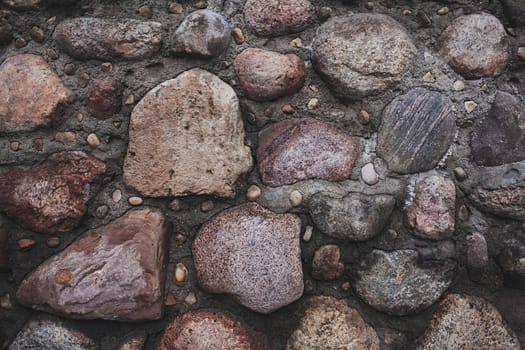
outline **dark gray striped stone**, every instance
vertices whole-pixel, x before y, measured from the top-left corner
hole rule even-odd
[[[390,170],[403,174],[413,173],[430,170],[435,167],[449,148],[455,136],[455,117],[452,103],[449,98],[440,93],[421,88],[416,88],[403,95],[396,98],[385,108],[381,125],[379,130],[377,152],[388,164]]]

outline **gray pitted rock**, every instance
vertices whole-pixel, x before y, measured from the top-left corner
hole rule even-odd
[[[484,299],[478,297],[454,294],[449,294],[440,304],[431,321],[429,327],[420,340],[417,350],[440,350],[445,349],[449,350],[472,349],[509,350],[520,350],[521,348],[518,338],[506,323],[496,308]]]
[[[155,320],[162,317],[164,302],[163,298],[165,274],[165,253],[168,224],[163,215],[158,209],[132,210],[109,224],[86,232],[81,238],[56,255],[48,259],[22,281],[16,294],[17,300],[24,305],[77,319],[99,319],[130,321]]]
[[[409,224],[414,230],[415,234],[423,238],[434,239],[444,239],[452,236],[455,229],[455,215],[456,191],[454,182],[451,180],[442,176],[434,175],[425,178],[415,184],[415,197],[412,203],[408,207],[406,212]]]
[[[312,261],[312,277],[319,280],[324,280],[326,281],[338,279],[342,276],[344,269],[344,265],[341,261],[341,251],[337,245],[324,245],[319,248],[314,254]]]
[[[401,174],[405,174],[426,171],[435,167],[448,150],[455,137],[455,115],[453,105],[449,98],[442,94],[421,88],[416,88],[394,99],[384,110],[378,136],[377,152],[388,164],[389,169]]]
[[[312,196],[308,203],[309,211],[316,226],[320,231],[329,236],[342,239],[346,239],[354,241],[362,241],[370,239],[379,234],[387,224],[396,202],[394,197],[390,195],[368,195],[357,193],[351,193],[343,197],[337,197],[327,193],[320,192]]]
[[[509,43],[505,29],[499,20],[492,15],[485,13],[478,13],[465,16],[461,16],[452,21],[450,25],[445,29],[440,38],[440,46],[439,53],[443,58],[457,73],[461,74],[465,77],[474,79],[484,77],[492,77],[500,75],[504,71],[509,59],[508,47]]]
[[[322,349],[329,350],[347,349],[358,350],[380,350],[380,344],[379,339],[374,329],[368,324],[363,319],[357,310],[350,308],[344,300],[338,300],[330,296],[316,296],[307,300],[307,307],[304,311],[299,326],[292,334],[288,340],[286,350]]]
[[[22,227],[38,232],[50,233],[65,232],[77,227],[86,212],[86,203],[88,199],[90,183],[105,171],[106,165],[97,159],[79,151],[55,153],[41,164],[29,168],[17,167],[10,168],[0,173],[0,211],[17,221]]]
[[[179,26],[174,35],[173,46],[173,50],[177,53],[194,55],[198,55],[206,57],[213,57],[220,56],[229,46],[231,39],[231,30],[227,21],[218,13],[208,10],[198,10],[188,15]]]
[[[114,58],[120,58],[132,60],[144,59],[152,55],[160,49],[162,38],[161,24],[156,22],[147,22],[131,19],[110,19],[82,17],[78,18],[67,19],[58,24],[54,32],[53,37],[61,49],[71,56],[78,59],[89,59],[110,60]]]
[[[472,155],[476,164],[486,166],[493,166],[525,160],[525,106],[521,100],[517,97],[502,91],[497,91],[491,109],[473,134],[471,143],[472,149]]]
[[[64,85],[60,79],[42,57],[30,54],[23,54],[9,57],[0,66],[0,133],[6,132],[27,131],[40,127],[48,126],[62,117],[63,107],[72,102],[72,94]]]
[[[201,350],[218,349],[255,350],[264,350],[268,349],[267,340],[263,335],[246,326],[244,323],[233,316],[224,312],[209,310],[199,310],[195,311],[191,311],[179,316],[172,322],[169,325],[164,332],[161,340],[159,350],[180,350],[184,349]]]
[[[505,285],[512,288],[525,289],[525,246],[517,245],[505,248],[501,251],[497,258],[498,263],[503,271]]]
[[[44,319],[40,320],[30,320],[18,334],[8,349],[13,350],[38,349],[69,350],[96,350],[99,348],[94,341],[79,331],[69,327],[65,323],[58,321]]]
[[[328,124],[311,118],[296,118],[284,120],[271,125],[260,132],[257,153],[258,166],[263,183],[270,186],[278,186],[292,184],[298,181],[310,179],[322,179],[332,181],[341,181],[350,177],[355,162],[361,152],[362,146],[359,142],[334,128]]]
[[[455,263],[447,260],[423,262],[418,262],[418,253],[413,250],[400,250],[389,252],[374,250],[363,258],[358,266],[356,266],[354,287],[357,295],[373,308],[388,314],[400,316],[414,314],[430,306],[437,301],[451,284],[456,267]]]
[[[521,26],[525,26],[525,0],[500,0],[503,6],[504,11],[507,17],[515,24]]]
[[[231,87],[216,76],[204,70],[196,68],[180,74],[177,78],[165,81],[150,91],[136,106],[132,112],[129,131],[129,144],[124,163],[123,174],[125,182],[144,195],[156,197],[171,196],[181,196],[191,194],[212,194],[224,197],[234,197],[234,184],[239,176],[252,168],[252,161],[250,150],[244,143],[244,129],[238,99]]]
[[[344,99],[358,98],[380,92],[400,81],[415,57],[417,50],[405,29],[397,22],[389,16],[378,14],[360,13],[351,15],[332,18],[320,26],[312,44],[313,54],[312,60],[314,68],[322,75],[335,95]]]
[[[303,60],[296,55],[292,54],[284,55],[276,52],[255,48],[248,48],[235,58],[235,70],[241,86],[248,97],[257,101],[267,101],[295,93],[303,87],[305,79],[305,65]]]
[[[248,0],[245,5],[244,10],[244,19],[247,24],[257,35],[264,36],[278,36],[302,31],[315,19],[315,8],[309,0],[270,0],[266,1],[254,0]]]
[[[270,313],[300,298],[303,292],[303,276],[301,263],[300,240],[301,220],[293,214],[276,214],[254,203],[248,203],[223,211],[203,225],[193,243],[193,257],[199,283],[204,290],[213,293],[225,293],[231,296],[238,302],[248,308],[261,313]]]

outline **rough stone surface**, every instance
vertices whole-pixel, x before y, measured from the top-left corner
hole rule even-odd
[[[455,263],[448,261],[418,262],[418,253],[413,250],[400,250],[389,252],[374,250],[362,259],[360,264],[356,267],[354,288],[359,297],[373,308],[388,314],[400,316],[414,314],[430,306],[437,301],[451,284],[455,270]]]
[[[504,71],[509,59],[508,47],[509,41],[505,29],[497,18],[487,13],[478,13],[465,16],[461,16],[452,21],[450,25],[445,29],[440,38],[440,46],[439,53],[444,60],[457,72],[465,77],[474,79],[484,77],[492,77],[500,75]]]
[[[156,209],[130,210],[125,215],[106,225],[86,232],[81,238],[56,255],[47,260],[23,280],[16,294],[17,301],[24,305],[77,319],[102,319],[128,321],[155,320],[162,317],[164,303],[163,298],[165,274],[164,270],[167,227],[168,223],[161,212]]]
[[[500,0],[501,4],[502,3],[505,14],[514,24],[521,26],[525,26],[525,0]]]
[[[515,187],[513,188],[506,188],[491,190],[486,190],[482,188],[477,188],[474,192],[471,198],[476,206],[485,211],[491,213],[504,217],[523,221],[525,218],[525,187]]]
[[[344,265],[341,261],[341,251],[337,245],[323,245],[316,251],[312,260],[312,277],[319,280],[325,280],[325,281],[338,279],[342,276],[344,269]]]
[[[498,263],[503,271],[505,285],[512,288],[525,289],[525,246],[511,246],[506,248],[501,251],[497,258]]]
[[[416,183],[415,190],[415,197],[413,201],[407,208],[407,216],[409,224],[414,230],[415,234],[424,238],[433,239],[441,239],[448,238],[453,235],[455,228],[456,189],[453,181],[442,176],[435,175],[427,177]]]
[[[87,60],[88,59],[110,60],[114,58],[120,58],[132,60],[147,58],[160,49],[161,43],[161,24],[156,22],[146,22],[130,19],[110,19],[83,17],[67,19],[58,24],[54,32],[53,37],[61,49],[74,58]]]
[[[72,95],[52,69],[42,57],[30,54],[25,54],[8,57],[0,66],[0,133],[32,130],[36,128],[48,126],[63,115],[63,107],[72,101]]]
[[[368,324],[363,319],[357,310],[350,308],[344,300],[337,300],[336,298],[328,296],[318,296],[310,298],[307,302],[307,306],[302,317],[298,328],[293,332],[286,345],[286,350],[322,349],[331,350],[341,349],[364,350],[380,350],[380,344],[379,339],[374,329]]]
[[[149,92],[137,105],[132,112],[129,133],[129,144],[124,164],[124,181],[144,195],[156,197],[195,194],[212,194],[225,197],[231,197],[235,194],[233,186],[238,177],[253,167],[249,148],[244,145],[244,130],[238,100],[232,88],[214,75],[206,71],[197,68],[183,73],[176,78],[162,83]]]
[[[105,171],[105,164],[97,159],[87,155],[82,152],[74,151],[53,154],[47,160],[40,164],[29,168],[18,167],[10,168],[0,173],[0,211],[17,221],[20,226],[37,232],[52,233],[69,231],[79,224],[86,211],[86,203],[88,199],[90,182]]]
[[[39,349],[68,350],[96,350],[98,347],[95,342],[84,334],[67,326],[63,322],[43,319],[44,320],[30,320],[18,334],[15,339],[7,349],[12,350]]]
[[[259,313],[270,313],[300,298],[303,292],[303,276],[301,263],[300,240],[301,220],[293,214],[276,214],[254,203],[249,203],[223,211],[203,225],[193,243],[193,257],[199,283],[204,290],[213,293],[227,293],[241,304]]]
[[[278,186],[292,184],[300,180],[315,179],[322,179],[332,181],[339,181],[347,179],[351,175],[354,164],[361,152],[361,143],[332,127],[328,124],[311,118],[297,118],[295,119],[288,119],[271,125],[260,132],[257,153],[258,166],[263,182],[270,186]]]
[[[384,110],[381,125],[379,129],[378,138],[377,152],[388,164],[390,170],[403,174],[426,171],[435,167],[447,151],[455,138],[455,116],[453,104],[448,97],[439,93],[421,88],[416,88],[394,99]]]
[[[317,228],[326,235],[337,238],[355,241],[362,241],[370,239],[378,235],[385,227],[394,208],[396,202],[394,197],[390,195],[367,195],[359,193],[351,193],[343,197],[337,197],[330,194],[321,192],[316,194],[311,197],[308,203],[309,212]]]
[[[206,57],[213,57],[220,56],[229,46],[231,39],[231,30],[227,21],[218,13],[208,10],[198,10],[188,15],[183,21],[174,34],[173,45],[173,50],[177,53],[203,56]]]
[[[332,18],[319,27],[312,45],[313,52],[312,61],[314,67],[326,81],[335,95],[341,98],[358,98],[380,92],[400,81],[412,62],[417,52],[416,48],[408,34],[402,26],[388,15],[360,13],[351,15]]]
[[[89,113],[96,118],[102,120],[110,118],[121,109],[122,97],[122,92],[123,88],[119,82],[111,78],[103,78],[95,81],[93,89],[89,96],[87,105]]]
[[[496,308],[482,298],[455,294],[449,294],[440,304],[431,321],[430,326],[420,341],[417,350],[440,350],[445,348],[449,350],[470,349],[515,350],[521,350],[520,342],[513,331],[509,328]]]
[[[491,109],[473,134],[471,143],[472,147],[472,155],[476,164],[486,166],[493,166],[525,160],[525,106],[519,98],[505,92],[497,91]]]
[[[305,65],[303,60],[296,55],[292,54],[285,55],[275,52],[254,48],[248,48],[235,58],[235,71],[241,86],[248,97],[257,101],[266,101],[292,94],[300,90],[304,84],[305,78]]]
[[[202,350],[217,349],[262,350],[267,349],[267,342],[263,335],[256,332],[245,325],[241,321],[226,313],[217,311],[207,310],[198,310],[189,312],[177,317],[165,330],[161,340],[159,350]]]
[[[299,32],[306,28],[315,19],[315,8],[309,0],[271,0],[263,2],[256,0],[248,0],[244,7],[244,18],[246,23],[257,35],[264,36],[276,36]]]

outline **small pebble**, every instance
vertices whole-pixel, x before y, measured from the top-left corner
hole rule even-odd
[[[101,219],[105,217],[108,213],[109,212],[109,208],[107,205],[104,205],[97,207],[96,212],[96,216]]]
[[[139,206],[143,204],[143,199],[141,197],[133,196],[128,199],[128,203],[133,206]]]
[[[290,193],[289,198],[290,202],[293,207],[301,206],[303,199],[302,193],[296,190],[294,190]]]
[[[388,229],[387,231],[387,235],[392,239],[396,239],[398,235],[397,231],[393,229]]]
[[[447,7],[441,7],[437,12],[437,14],[441,15],[445,15],[449,13],[449,8]]]
[[[467,206],[463,204],[463,205],[460,206],[458,210],[458,218],[463,221],[467,221],[469,218],[470,214],[469,210]]]
[[[71,63],[67,63],[64,67],[64,73],[68,75],[74,75],[76,71],[77,68],[75,64]]]
[[[309,242],[311,240],[313,233],[313,227],[311,226],[306,226],[305,231],[303,235],[303,241],[305,242]]]
[[[201,1],[197,2],[194,6],[195,8],[200,9],[204,9],[208,6],[206,2],[204,1]]]
[[[240,45],[240,44],[244,43],[245,39],[244,33],[243,32],[241,28],[237,27],[235,27],[232,31],[232,35],[236,44]]]
[[[13,307],[11,300],[10,294],[7,293],[3,295],[0,298],[0,306],[2,309],[11,310]]]
[[[463,81],[459,80],[458,80],[454,82],[453,86],[453,90],[456,91],[461,91],[465,89],[465,85]]]
[[[55,248],[59,246],[60,244],[60,238],[58,237],[49,237],[46,242],[47,246],[51,248]]]
[[[255,185],[252,185],[248,188],[246,196],[248,201],[254,202],[258,200],[262,193],[260,188],[259,187]]]
[[[214,202],[211,200],[207,200],[201,204],[200,209],[203,212],[208,212],[214,209]]]
[[[84,117],[82,113],[77,113],[76,117],[79,122],[82,122]]]
[[[309,89],[314,92],[318,92],[319,90],[319,89],[316,85],[312,84],[310,86],[309,84]]]
[[[296,38],[291,41],[290,41],[289,45],[292,47],[297,48],[301,48],[303,47],[303,43],[301,38]]]
[[[122,123],[121,121],[113,121],[113,123],[114,127],[118,129],[118,127],[119,129]]]
[[[15,47],[18,48],[22,48],[26,46],[27,45],[27,41],[23,38],[17,38],[15,41]]]
[[[68,131],[66,132],[57,132],[54,136],[54,140],[61,143],[65,145],[70,145],[74,143],[76,139],[76,134],[73,132]]]
[[[168,294],[165,300],[165,305],[167,306],[171,306],[176,304],[176,300],[172,293],[168,293]]]
[[[368,163],[362,167],[361,172],[361,176],[364,182],[369,185],[374,185],[378,183],[379,181],[379,177],[376,171],[375,171],[373,163]]]
[[[54,16],[50,17],[50,18],[46,20],[46,25],[51,26],[55,25],[57,20],[57,17],[55,16]]]
[[[294,112],[294,108],[290,104],[286,104],[284,105],[283,105],[281,109],[283,113],[288,114],[293,114]]]
[[[426,73],[423,77],[423,81],[429,83],[434,82],[435,80],[435,79],[432,73],[430,72]]]
[[[36,243],[34,240],[28,239],[20,239],[17,243],[20,250],[27,250],[33,247]]]
[[[85,88],[89,83],[90,79],[90,75],[87,73],[82,73],[78,78],[78,83],[80,87]]]
[[[454,174],[457,180],[460,181],[464,181],[466,178],[467,180],[467,174],[465,170],[461,167],[456,167],[454,170]]]
[[[45,39],[45,34],[43,30],[40,28],[35,26],[31,28],[30,34],[31,38],[36,42],[41,43],[43,43]]]
[[[40,138],[35,138],[33,142],[33,146],[38,152],[42,152],[44,147],[44,139],[39,137]]]
[[[113,67],[112,63],[108,62],[105,62],[101,64],[101,70],[104,72],[109,73],[113,71]]]
[[[332,16],[333,11],[331,7],[324,6],[320,8],[319,13],[319,17],[321,20],[325,20]]]
[[[310,110],[314,110],[318,108],[320,104],[319,99],[317,98],[314,98],[310,99],[307,105],[308,109]]]
[[[481,91],[485,92],[489,91],[487,90],[489,89],[487,84],[483,84],[480,89]]]
[[[186,239],[186,236],[180,233],[178,233],[175,237],[175,241],[178,246],[179,246],[185,243]]]
[[[465,109],[468,114],[472,113],[477,107],[479,105],[473,101],[466,101],[464,104]]]
[[[184,284],[187,280],[188,275],[188,271],[185,265],[181,263],[177,263],[176,265],[174,277],[175,281],[176,284],[180,285]]]
[[[99,146],[100,145],[100,141],[97,135],[93,133],[90,133],[87,137],[87,139],[86,140],[90,147],[95,148]]]
[[[116,203],[120,201],[122,197],[122,193],[120,189],[115,189],[112,194],[112,201]]]
[[[178,211],[181,210],[182,206],[182,202],[178,199],[174,199],[169,205],[170,210],[174,211]]]
[[[341,289],[346,292],[347,291],[349,291],[351,287],[350,283],[348,281],[341,284]]]
[[[412,14],[412,11],[407,9],[403,10],[403,15],[408,16]]]
[[[518,57],[519,57],[523,60],[525,61],[525,47],[519,47],[517,51],[517,53]]]
[[[130,95],[126,98],[125,103],[125,105],[133,105],[135,101],[135,99],[134,95]]]
[[[20,142],[16,141],[12,141],[11,143],[10,141],[10,146],[11,150],[15,152],[19,150],[20,148]]]
[[[364,110],[360,110],[362,111],[358,112],[357,117],[358,121],[363,125],[364,125],[368,124],[370,120],[370,116],[368,112]]]
[[[372,10],[374,7],[374,3],[372,2],[367,2],[365,5],[365,6],[368,10]]]
[[[182,14],[183,10],[183,6],[179,3],[175,2],[172,3],[171,2],[168,8],[168,13],[177,14]]]
[[[138,11],[139,15],[145,18],[150,19],[153,17],[153,13],[150,6],[148,5],[144,5],[140,7]]]
[[[197,301],[196,295],[192,292],[190,292],[187,296],[184,301],[187,305],[194,305]]]
[[[59,57],[56,51],[52,49],[48,49],[47,52],[48,57],[53,60],[59,59],[57,58]]]

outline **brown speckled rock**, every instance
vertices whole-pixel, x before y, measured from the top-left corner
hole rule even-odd
[[[235,70],[241,86],[248,97],[257,101],[267,101],[295,93],[301,89],[304,83],[305,77],[305,65],[303,60],[297,56],[292,54],[284,55],[279,53],[256,48],[250,48],[245,50],[235,58]]]
[[[208,310],[197,310],[188,312],[176,318],[165,330],[160,342],[159,350],[220,350],[225,349],[248,350],[264,350],[269,349],[264,335],[256,332],[234,317],[224,312]]]
[[[504,217],[519,220],[525,220],[525,187],[504,188],[491,190],[487,190],[479,187],[473,193],[471,198],[476,206],[484,211]]]
[[[244,18],[249,27],[258,35],[263,36],[278,36],[302,31],[314,20],[315,14],[315,8],[309,0],[270,0],[266,1],[254,0],[248,0],[245,5],[244,10]]]
[[[102,319],[128,321],[155,320],[162,317],[164,302],[163,298],[165,277],[166,239],[168,224],[163,215],[158,209],[129,210],[125,215],[106,225],[88,231],[79,239],[58,254],[48,259],[22,281],[16,294],[17,301],[24,305],[77,319]]]
[[[257,154],[258,165],[262,180],[268,186],[278,186],[292,184],[298,181],[310,179],[320,179],[332,181],[341,181],[350,177],[355,162],[361,152],[362,147],[359,142],[325,123],[311,118],[299,118],[295,119],[288,119],[271,125],[260,132]]]
[[[349,349],[356,350],[380,350],[380,344],[379,339],[374,329],[368,324],[363,319],[357,310],[349,307],[345,301],[336,299],[329,296],[316,296],[307,300],[307,308],[305,309],[298,328],[293,332],[286,345],[286,350],[322,349],[327,350]]]
[[[248,203],[223,211],[203,225],[194,241],[192,252],[199,283],[204,290],[213,293],[225,293],[230,295],[239,303],[255,311],[262,313],[270,313],[300,298],[303,292],[303,276],[301,263],[300,238],[301,223],[299,217],[292,214],[276,214],[254,203]]]
[[[20,167],[10,168],[0,173],[0,211],[17,221],[20,226],[38,232],[52,233],[69,231],[78,225],[86,211],[86,203],[88,199],[90,182],[105,171],[105,164],[98,160],[81,152],[76,151],[52,154],[47,160],[40,164],[29,168]]]
[[[472,349],[509,350],[521,350],[519,340],[503,319],[501,315],[495,307],[483,299],[478,297],[454,294],[449,294],[440,304],[431,321],[429,327],[419,342],[418,350],[440,350],[445,349],[449,350]]]
[[[111,78],[103,78],[95,81],[93,89],[88,98],[88,103],[87,105],[89,113],[96,118],[103,120],[111,117],[120,110],[122,99],[122,93],[123,87],[119,82]]]
[[[445,29],[440,38],[440,48],[439,53],[448,64],[457,72],[468,78],[474,79],[484,77],[492,77],[500,75],[504,71],[509,59],[509,41],[505,29],[499,20],[491,14],[485,13],[478,13],[465,16],[461,16],[452,21],[450,25]]]
[[[216,76],[202,69],[196,68],[181,74],[177,77],[162,83],[150,91],[136,106],[132,112],[129,131],[129,143],[123,169],[123,175],[125,182],[145,196],[159,197],[168,196],[180,196],[192,194],[211,194],[224,197],[233,197],[235,193],[233,186],[239,176],[252,168],[252,160],[250,150],[244,143],[245,134],[237,96],[231,87]]]
[[[63,107],[72,101],[72,95],[52,69],[42,57],[30,54],[7,57],[0,66],[0,133],[32,130],[36,128],[49,126],[63,115]]]
[[[341,251],[337,245],[324,245],[319,248],[314,254],[312,261],[312,277],[319,280],[334,280],[340,278],[343,273],[344,269],[344,265],[341,261]]]
[[[456,191],[454,182],[447,178],[435,175],[427,177],[417,183],[415,187],[415,197],[412,203],[408,207],[406,212],[409,224],[414,230],[415,234],[424,238],[433,239],[442,239],[451,237],[455,229],[455,213]]]

